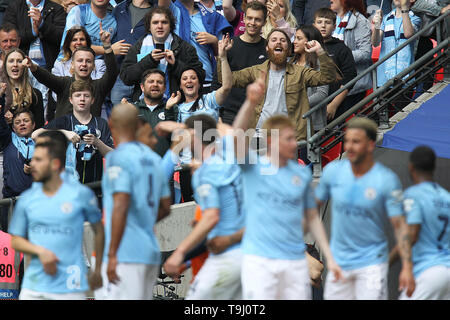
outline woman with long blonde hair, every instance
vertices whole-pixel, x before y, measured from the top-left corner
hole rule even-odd
[[[262,30],[262,36],[266,39],[271,30],[275,28],[281,28],[286,31],[290,38],[294,36],[297,25],[296,19],[292,12],[289,0],[269,0],[266,4],[268,11],[267,21]],[[289,28],[280,27],[285,25]]]
[[[21,50],[15,47],[6,53],[3,66],[3,71],[7,85],[7,90],[10,90],[12,95],[12,102],[8,112],[12,114],[10,114],[11,119],[14,113],[24,109],[28,109],[33,113],[35,120],[35,128],[41,128],[44,124],[44,112],[42,95],[40,91],[31,86],[27,69],[23,66],[22,62],[26,57],[25,53]],[[9,115],[4,114],[7,119]]]

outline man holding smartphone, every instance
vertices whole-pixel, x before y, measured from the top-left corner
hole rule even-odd
[[[148,34],[132,46],[128,52],[121,66],[120,77],[125,84],[135,86],[132,99],[134,102],[138,101],[142,93],[140,86],[140,82],[142,75],[146,70],[156,68],[164,72],[166,81],[166,90],[164,95],[167,99],[172,92],[176,92],[179,88],[178,81],[181,75],[181,71],[187,66],[195,69],[201,74],[204,79],[205,74],[201,63],[194,47],[187,42],[183,40],[174,33],[175,27],[175,19],[170,9],[157,7],[150,10],[144,18]]]

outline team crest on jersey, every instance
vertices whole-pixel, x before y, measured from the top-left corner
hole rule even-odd
[[[391,192],[392,197],[398,202],[401,202],[403,199],[403,195],[402,190],[395,190]]]
[[[197,192],[200,197],[206,197],[210,194],[211,186],[210,184],[203,184],[197,188]]]
[[[301,180],[299,176],[293,176],[291,181],[294,186],[300,186],[301,182]]]
[[[73,205],[71,203],[67,202],[61,205],[61,211],[66,214],[68,214],[72,212],[73,210]]]
[[[365,197],[369,200],[374,200],[376,198],[377,194],[376,195],[376,190],[372,188],[367,188],[365,191]]]
[[[158,118],[161,120],[165,120],[165,113],[163,112],[161,112],[158,114]]]
[[[411,211],[414,204],[414,199],[405,199],[403,202],[403,204],[405,212],[409,212]]]

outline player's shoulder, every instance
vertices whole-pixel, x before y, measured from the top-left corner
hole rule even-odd
[[[374,170],[376,175],[380,177],[382,181],[389,182],[396,182],[400,181],[396,173],[391,169],[379,162],[376,162],[375,165]]]
[[[310,168],[306,166],[302,165],[295,161],[288,161],[289,169],[290,169],[294,175],[299,176],[305,180],[312,180],[312,173]]]
[[[350,165],[348,160],[344,159],[345,160],[335,160],[328,163],[323,169],[322,176],[334,175],[335,174],[338,172],[342,172],[342,170]]]

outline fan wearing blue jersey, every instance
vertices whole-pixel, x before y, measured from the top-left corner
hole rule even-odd
[[[108,261],[107,268],[102,271],[109,283],[101,298],[114,299],[149,300],[153,298],[153,287],[160,269],[161,258],[159,245],[153,230],[155,223],[170,214],[170,191],[167,178],[162,168],[162,158],[145,145],[135,140],[138,126],[138,110],[130,104],[120,104],[113,108],[110,119],[110,126],[112,135],[117,148],[106,155],[106,172],[103,176],[102,180],[103,202],[105,210],[106,247],[104,259]]]
[[[414,185],[405,190],[403,203],[411,239],[413,245],[412,252],[413,270],[416,281],[416,289],[410,298],[403,291],[399,299],[406,300],[450,300],[450,227],[449,223],[450,215],[450,193],[435,182],[433,178],[435,167],[436,156],[433,150],[426,146],[419,146],[412,151],[410,155],[409,172]],[[398,256],[398,248],[396,247],[391,255],[393,258]]]
[[[57,139],[42,139],[36,144],[31,164],[31,173],[35,182],[31,188],[22,194],[15,208],[9,231],[12,235],[11,245],[15,250],[32,255],[29,266],[26,270],[19,299],[24,300],[63,300],[86,299],[86,292],[88,288],[88,274],[82,251],[82,245],[84,226],[85,221],[91,222],[95,232],[95,249],[98,255],[103,253],[104,239],[103,226],[101,220],[101,213],[97,205],[97,199],[92,191],[75,180],[62,180],[60,175],[64,168],[67,143],[63,134],[55,131],[55,135],[62,135]],[[95,270],[89,278],[90,289],[94,290],[102,286],[102,281],[100,272],[102,263],[101,257],[97,262]]]
[[[192,180],[195,201],[200,205],[202,212],[202,218],[195,226],[191,233],[179,244],[177,248],[164,265],[165,272],[171,276],[177,275],[180,267],[187,253],[193,249],[205,239],[209,240],[218,237],[230,236],[238,232],[244,227],[244,216],[242,208],[242,190],[240,168],[235,162],[227,162],[221,151],[215,152],[219,145],[215,139],[218,135],[215,120],[207,114],[199,114],[189,117],[186,121],[187,128],[194,130],[192,146],[199,146],[201,152],[195,152],[195,147],[191,149],[195,159],[204,163],[195,171]],[[186,297],[187,300],[219,300],[241,299],[242,293],[240,280],[242,255],[239,242],[230,246],[223,252],[219,254],[210,254],[190,287]]]
[[[377,127],[375,122],[367,118],[356,117],[350,120],[347,124],[344,140],[344,147],[347,155],[347,159],[330,163],[324,169],[323,174],[315,191],[316,197],[321,204],[332,198],[331,249],[337,262],[344,271],[344,281],[335,282],[331,275],[326,278],[324,299],[353,299],[376,300],[387,299],[388,251],[387,237],[384,229],[389,220],[393,226],[402,259],[402,269],[399,276],[399,290],[405,289],[409,296],[414,290],[414,278],[412,273],[411,252],[411,246],[402,206],[402,189],[399,179],[392,171],[381,164],[374,161],[373,153],[376,147]]]
[[[297,146],[295,126],[287,116],[278,115],[267,118],[263,126],[267,133],[267,154],[258,157],[251,150],[245,163],[240,165],[243,184],[243,203],[245,215],[245,230],[241,246],[243,254],[241,279],[244,299],[311,299],[311,288],[305,251],[303,225],[310,230],[320,247],[327,261],[328,269],[337,279],[341,279],[341,269],[335,262],[330,250],[324,228],[320,221],[311,186],[312,176],[309,169],[301,166],[296,162]],[[248,121],[257,106],[264,97],[265,87],[265,75],[263,71],[254,83],[247,87],[247,96],[245,101],[233,123],[235,134],[234,144],[237,158],[240,162],[238,133],[248,129]],[[318,50],[315,44],[310,50]]]

